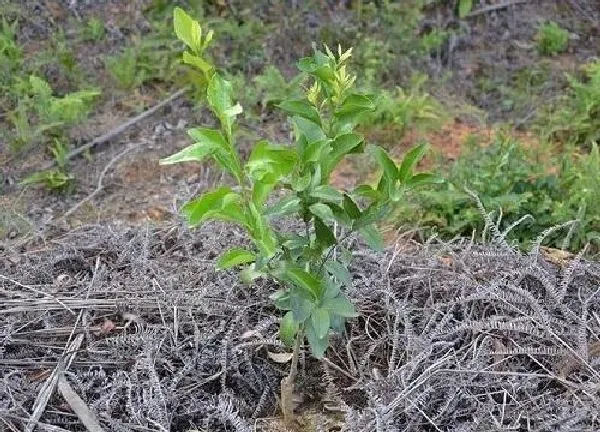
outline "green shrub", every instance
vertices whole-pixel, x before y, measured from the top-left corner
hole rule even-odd
[[[565,52],[568,48],[569,34],[567,30],[562,28],[555,22],[549,22],[540,26],[536,35],[536,40],[538,52],[542,55],[551,56]]]
[[[600,142],[600,60],[585,66],[585,78],[581,81],[571,75],[567,75],[569,87],[568,93],[553,103],[539,115],[537,121],[539,129],[546,138],[577,146],[583,146],[589,149],[593,142]]]
[[[400,87],[396,87],[394,91],[382,90],[377,97],[375,110],[364,114],[361,120],[365,127],[376,128],[384,126],[393,128],[394,142],[398,141],[408,129],[414,129],[423,131],[436,129],[440,127],[446,117],[444,110],[440,103],[423,89],[428,78],[424,75],[416,74],[412,77],[410,87],[407,91]]]
[[[448,182],[431,190],[420,191],[412,195],[412,205],[401,208],[397,216],[397,223],[405,226],[419,220],[424,238],[436,233],[444,238],[452,238],[456,236],[471,236],[474,230],[481,234],[485,223],[476,204],[465,188],[475,192],[487,210],[493,212],[493,219],[498,220],[500,230],[511,228],[507,238],[526,249],[539,234],[549,228],[579,219],[578,223],[567,229],[555,232],[547,236],[544,244],[553,247],[577,251],[592,241],[592,252],[598,252],[600,244],[597,240],[600,230],[600,178],[597,174],[600,169],[600,158],[595,144],[591,153],[573,158],[564,156],[554,163],[556,174],[548,174],[546,166],[537,161],[533,153],[524,149],[516,140],[505,134],[499,134],[489,146],[479,147],[474,139],[449,169],[447,173]]]
[[[84,41],[98,42],[102,40],[106,33],[104,22],[100,19],[96,17],[92,17],[85,23],[81,31],[81,34]]]
[[[222,269],[243,266],[241,277],[246,283],[263,276],[273,279],[281,288],[271,296],[276,307],[285,312],[280,327],[281,340],[294,348],[290,375],[281,382],[281,406],[288,420],[293,412],[291,397],[301,343],[306,336],[314,357],[322,357],[328,347],[330,332],[343,330],[346,319],[358,316],[355,308],[343,291],[352,282],[347,267],[350,255],[344,241],[356,232],[370,245],[380,248],[383,242],[375,224],[387,215],[401,200],[406,190],[436,180],[432,175],[424,173],[413,174],[413,168],[427,149],[422,145],[410,151],[398,167],[382,147],[372,146],[368,149],[381,166],[382,174],[377,186],[362,185],[349,193],[338,191],[330,185],[329,179],[337,164],[349,153],[362,153],[367,148],[364,137],[354,131],[360,115],[374,109],[372,98],[354,90],[355,77],[346,72],[351,50],[334,54],[326,47],[325,53],[315,49],[314,55],[298,61],[298,68],[313,81],[300,99],[284,99],[277,106],[288,114],[294,129],[295,145],[280,145],[261,140],[255,143],[247,160],[242,159],[236,147],[236,118],[243,110],[239,103],[234,103],[233,87],[205,57],[204,52],[212,39],[212,32],[204,34],[200,25],[178,7],[174,12],[174,25],[177,36],[189,49],[183,53],[183,61],[199,70],[206,81],[206,101],[221,126],[217,129],[195,128],[188,131],[195,143],[160,162],[166,164],[203,160],[210,157],[235,181],[236,187],[221,186],[189,201],[182,210],[191,226],[197,226],[208,220],[221,220],[239,225],[248,233],[252,246],[230,249],[218,258],[217,266]],[[293,217],[305,227],[301,233],[276,230],[270,221],[282,217]],[[286,196],[277,200],[276,188],[288,191]]]

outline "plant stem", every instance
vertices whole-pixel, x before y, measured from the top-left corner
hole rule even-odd
[[[289,375],[281,381],[281,407],[285,423],[289,425],[293,423],[295,417],[293,412],[294,408],[293,395],[294,386],[298,368],[299,354],[301,343],[304,337],[302,327],[297,333],[292,356]]]

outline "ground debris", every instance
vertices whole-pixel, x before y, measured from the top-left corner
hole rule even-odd
[[[83,342],[63,376],[105,430],[248,430],[261,419],[277,416],[277,390],[288,365],[271,357],[285,351],[277,339],[278,326],[267,296],[276,288],[264,280],[251,287],[242,285],[234,272],[216,272],[213,268],[215,258],[225,248],[245,242],[240,232],[213,223],[192,232],[183,226],[169,225],[130,228],[94,225],[82,227],[56,238],[44,248],[20,254],[19,263],[5,263],[0,281],[0,314],[3,344],[0,348],[0,419],[20,431],[31,417],[29,410],[52,370],[65,359],[64,347],[75,337]],[[569,430],[594,431],[600,427],[598,416],[600,365],[598,355],[600,265],[575,258],[558,266],[540,256],[522,255],[504,247],[466,242],[438,243],[386,251],[383,256],[360,251],[352,267],[354,285],[349,294],[357,303],[362,316],[348,324],[347,335],[335,338],[325,363],[305,358],[298,384],[300,410],[323,411],[323,404],[343,407],[343,431],[427,430]],[[69,430],[85,430],[60,396],[54,393],[39,421]]]

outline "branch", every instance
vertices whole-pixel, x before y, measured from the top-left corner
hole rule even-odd
[[[75,149],[66,155],[65,160],[67,161],[100,144],[110,140],[124,132],[125,130],[151,115],[180,97],[191,88],[188,86],[174,93],[156,105],[113,129],[82,146]],[[45,165],[40,169],[41,171],[49,169],[56,165],[56,160],[52,160]]]
[[[496,4],[483,7],[473,11],[466,15],[466,17],[473,17],[497,10],[506,8],[511,6],[520,4],[527,3],[528,0],[510,0],[512,1],[507,1],[503,3]]]

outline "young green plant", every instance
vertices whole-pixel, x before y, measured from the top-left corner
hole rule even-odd
[[[233,87],[204,55],[213,33],[204,34],[200,24],[178,7],[174,12],[174,25],[177,36],[188,48],[183,54],[183,62],[199,69],[206,82],[206,101],[219,122],[217,129],[199,127],[187,131],[195,143],[160,162],[168,164],[212,158],[236,183],[235,187],[221,186],[189,201],[182,208],[190,225],[197,226],[208,220],[219,220],[234,223],[247,230],[252,247],[230,249],[218,258],[217,265],[221,270],[244,265],[241,276],[246,283],[260,277],[272,278],[281,288],[271,296],[275,306],[284,312],[280,327],[281,341],[294,348],[290,375],[282,381],[281,394],[282,411],[288,420],[293,416],[291,396],[297,368],[299,350],[306,337],[315,358],[324,357],[331,333],[344,330],[345,320],[359,315],[344,291],[352,282],[347,267],[349,254],[344,247],[344,241],[355,232],[375,247],[381,247],[383,242],[376,226],[402,198],[405,189],[436,181],[432,174],[412,172],[415,166],[427,149],[423,144],[410,151],[398,167],[383,148],[375,146],[369,148],[383,170],[381,178],[375,186],[362,185],[348,193],[335,189],[330,183],[331,174],[345,156],[367,150],[364,138],[354,131],[360,116],[374,109],[372,98],[354,91],[355,78],[346,71],[351,50],[334,53],[325,46],[325,52],[315,49],[314,54],[299,61],[298,66],[313,81],[301,99],[285,99],[277,106],[288,114],[294,131],[295,145],[281,145],[262,140],[255,143],[247,161],[242,159],[236,147],[236,118],[243,112],[240,103],[234,103]],[[294,215],[305,228],[301,232],[279,232],[272,226],[272,219]],[[277,200],[276,189],[288,191],[287,195]]]

